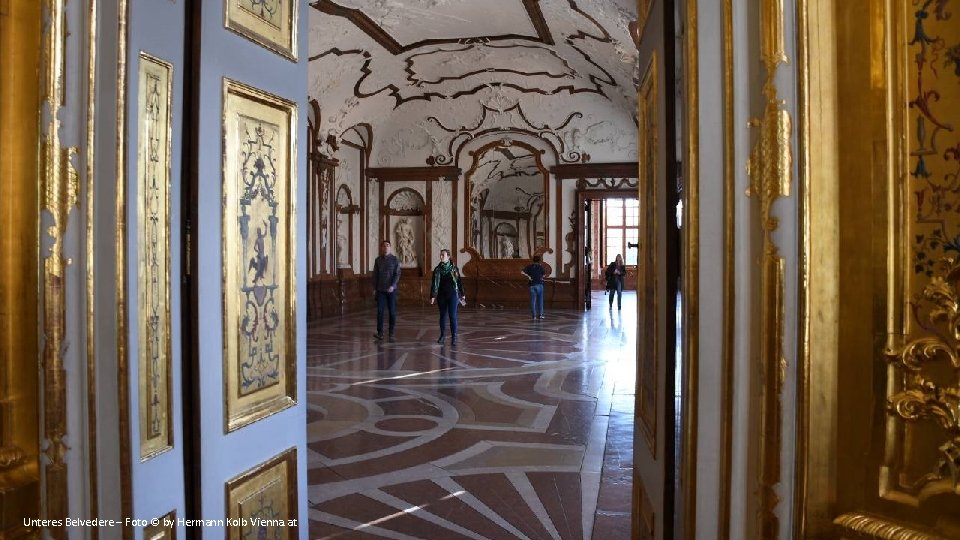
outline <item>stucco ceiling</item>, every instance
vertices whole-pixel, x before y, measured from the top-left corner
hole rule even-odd
[[[497,127],[540,134],[555,139],[554,152],[569,154],[567,161],[589,155],[628,159],[636,154],[635,98],[639,72],[636,50],[627,26],[636,16],[635,0],[316,0],[310,11],[310,95],[320,106],[319,131],[337,138],[358,123],[373,126],[375,163],[383,165],[422,165],[426,156],[445,154],[439,161],[456,159],[446,141],[455,137],[473,137],[496,131]]]

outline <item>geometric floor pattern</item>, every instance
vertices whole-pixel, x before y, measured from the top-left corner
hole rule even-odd
[[[401,309],[394,343],[374,341],[373,312],[313,322],[308,332],[308,424],[309,538],[314,539],[447,539],[612,540],[629,538],[637,313],[635,293],[624,293],[623,310],[609,310],[601,291],[590,312],[568,311],[547,312],[545,320],[531,320],[526,310],[461,310],[458,346],[439,345],[436,308]]]

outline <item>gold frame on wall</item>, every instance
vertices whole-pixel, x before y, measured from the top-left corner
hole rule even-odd
[[[172,134],[171,109],[173,64],[141,51],[139,55],[137,203],[138,227],[137,235],[138,315],[138,369],[140,448],[140,460],[145,461],[173,447],[171,399],[170,260],[170,206]]]
[[[157,519],[151,520],[151,524],[143,528],[143,540],[175,540],[176,536],[176,510],[173,510]]]
[[[224,372],[224,431],[230,432],[296,404],[295,232],[295,195],[296,191],[295,150],[296,104],[242,83],[223,78],[223,184],[222,233]]]
[[[297,447],[292,447],[282,453],[227,481],[225,485],[226,517],[231,523],[227,528],[227,540],[238,540],[245,536],[244,529],[256,529],[262,527],[254,520],[283,520],[286,524],[282,529],[285,539],[298,539]],[[278,525],[271,522],[268,527]],[[267,516],[262,512],[271,512]]]
[[[656,458],[657,436],[658,368],[659,297],[656,259],[660,249],[659,234],[657,225],[659,196],[657,188],[658,179],[656,158],[658,146],[658,123],[657,60],[655,52],[651,57],[641,81],[638,92],[639,122],[643,136],[639,141],[640,175],[638,185],[642,211],[640,238],[646,238],[650,240],[643,251],[651,258],[641,265],[644,269],[644,276],[638,275],[638,305],[646,308],[640,317],[641,336],[638,340],[638,362],[636,407],[640,430],[646,441],[653,457]]]
[[[650,14],[652,10],[653,0],[638,0],[638,11],[636,28],[637,30],[637,42],[639,42],[644,31],[646,23],[648,22]]]
[[[957,482],[940,468],[950,463],[943,454],[957,416],[938,414],[955,406],[957,365],[955,256],[946,244],[929,244],[940,226],[953,237],[958,223],[952,211],[957,196],[948,188],[954,168],[944,166],[950,155],[942,150],[956,144],[956,133],[938,132],[937,124],[954,124],[957,96],[954,76],[932,61],[926,46],[956,32],[936,25],[957,23],[956,14],[934,12],[934,5],[912,6],[892,0],[875,0],[858,7],[838,0],[804,0],[798,4],[801,85],[800,158],[803,229],[801,279],[804,309],[799,348],[802,370],[798,386],[797,448],[794,537],[836,536],[880,539],[957,537],[960,525],[956,519]],[[862,201],[849,201],[851,194],[869,193]]]
[[[224,13],[224,24],[226,28],[250,40],[295,62],[298,60],[297,47],[298,7],[299,2],[292,0],[276,0],[277,12],[272,13],[267,10],[265,3],[259,9],[249,6],[251,0],[225,0]]]

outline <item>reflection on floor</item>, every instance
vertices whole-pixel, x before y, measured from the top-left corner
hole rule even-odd
[[[525,311],[463,310],[460,317],[460,340],[457,346],[437,345],[437,310],[426,308],[401,310],[396,342],[375,342],[372,313],[313,323],[308,336],[309,538],[365,539],[370,538],[445,540],[460,539],[629,539],[637,309],[635,294],[624,293],[623,311],[609,310],[602,292],[596,294],[591,312],[547,312],[545,320],[531,320]]]

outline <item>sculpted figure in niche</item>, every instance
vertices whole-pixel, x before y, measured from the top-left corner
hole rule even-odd
[[[336,250],[337,258],[336,258],[338,267],[343,268],[351,266],[347,260],[348,256],[348,241],[342,217],[338,217],[336,224],[337,236],[336,234],[337,241]]]
[[[414,229],[408,218],[403,218],[397,224],[395,228],[395,233],[397,248],[397,256],[402,264],[411,264],[416,263],[416,256],[414,246]]]
[[[500,236],[500,258],[514,258],[514,244],[510,237],[506,236]]]

